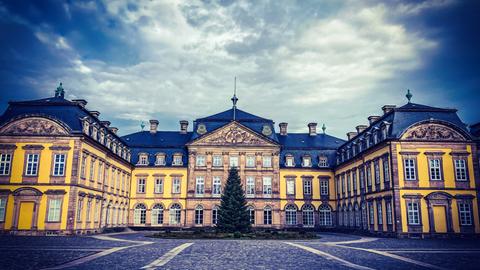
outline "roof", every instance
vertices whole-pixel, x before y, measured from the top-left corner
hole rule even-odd
[[[277,134],[280,144],[286,149],[336,149],[344,143],[345,141],[336,137],[331,136],[326,134],[318,134],[314,136],[311,136],[307,133],[288,133],[287,135],[283,135]]]
[[[234,120],[234,109],[232,108],[225,111],[209,116],[202,118],[197,119],[197,121],[207,122],[214,121],[212,122],[221,121],[229,121]],[[273,120],[263,118],[249,113],[244,111],[237,108],[236,110],[235,108],[235,120],[238,121],[257,121],[261,122],[270,121],[270,122]]]
[[[458,111],[456,109],[442,108],[433,107],[421,104],[414,103],[410,103],[410,102],[398,108],[393,109],[397,111],[431,111],[450,112],[454,112]]]
[[[141,131],[134,133],[122,137],[127,146],[132,147],[145,147],[168,148],[172,148],[184,147],[186,143],[191,139],[192,132],[188,132],[183,134],[178,131],[157,131],[156,133],[152,133],[149,131]]]

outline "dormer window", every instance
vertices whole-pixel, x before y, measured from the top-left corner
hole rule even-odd
[[[106,140],[106,147],[109,148],[111,147],[111,140],[109,135],[107,135]]]
[[[311,157],[307,155],[308,156],[303,156],[302,161],[302,166],[305,167],[310,167],[312,166]]]
[[[158,166],[165,166],[165,154],[163,153],[157,153],[156,156],[155,165]]]
[[[182,166],[183,164],[182,158],[182,154],[180,153],[176,153],[175,155],[174,153],[173,161],[172,165],[175,166]]]
[[[111,147],[111,151],[112,149],[113,153],[116,153],[116,148],[117,150],[116,145],[116,143],[114,142],[112,142]]]
[[[294,160],[294,156],[292,155],[287,155],[286,158],[285,166],[288,167],[294,167],[295,165]]]
[[[105,140],[105,134],[104,129],[101,129],[100,131],[99,142],[102,144],[104,144]]]
[[[352,147],[352,156],[355,156],[356,155],[357,143],[358,142],[353,142]]]
[[[196,166],[199,167],[204,167],[205,165],[205,155],[197,155],[196,158]]]
[[[94,140],[97,140],[98,139],[97,134],[97,128],[94,124],[92,127],[92,131],[91,136]]]
[[[88,135],[90,134],[90,122],[89,124],[88,119],[84,119],[83,122],[83,132]]]
[[[319,156],[319,162],[318,166],[321,167],[328,167],[328,161],[327,157],[325,157],[321,156],[320,158]]]
[[[146,153],[140,153],[139,156],[138,164],[136,165],[141,165],[145,166],[148,165],[148,154]]]

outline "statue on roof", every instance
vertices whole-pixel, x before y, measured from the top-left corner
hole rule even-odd
[[[65,94],[62,82],[60,82],[59,86],[56,88],[55,93],[55,97],[60,98],[64,98],[64,94]]]

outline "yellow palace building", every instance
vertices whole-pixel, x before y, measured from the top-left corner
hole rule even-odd
[[[400,107],[385,105],[381,116],[368,116],[368,125],[360,125],[343,140],[326,134],[324,125],[319,133],[316,123],[309,123],[306,133],[289,133],[287,123],[280,123],[277,133],[273,121],[236,109],[237,97],[232,97],[233,107],[223,112],[194,120],[190,131],[188,121],[182,120],[177,131],[158,131],[159,121],[150,120],[150,129],[123,136],[117,134],[118,129],[101,119],[99,112],[86,109],[86,100],[66,100],[61,84],[53,97],[37,100],[11,102],[0,118],[0,232],[15,234],[65,234],[94,233],[126,227],[149,229],[212,227],[216,225],[222,190],[231,166],[238,168],[248,205],[252,226],[258,229],[335,230],[364,232],[401,237],[408,236],[464,235],[480,233],[478,193],[479,165],[477,148],[479,128],[468,130],[454,109],[435,108],[410,102],[411,95],[407,93],[408,103]]]

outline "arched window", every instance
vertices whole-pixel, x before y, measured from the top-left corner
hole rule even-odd
[[[367,229],[367,212],[365,203],[362,203],[361,209],[362,219],[362,223],[363,229]]]
[[[218,206],[214,206],[212,209],[212,224],[215,225],[218,223]]]
[[[251,206],[249,206],[248,209],[249,214],[250,224],[255,224],[255,209]]]
[[[195,209],[195,224],[198,225],[202,225],[203,223],[203,213],[204,211],[202,206],[200,205],[198,205]]]
[[[302,209],[302,215],[303,223],[304,227],[313,227],[314,225],[314,209],[312,205],[304,205]]]
[[[291,205],[287,205],[285,209],[286,215],[286,224],[289,225],[296,225],[297,223],[297,208],[293,205],[289,204]]]
[[[153,206],[151,214],[151,224],[154,225],[159,225],[163,224],[163,217],[164,209],[162,205],[161,204],[157,204]]]
[[[180,205],[175,203],[176,204],[171,205],[169,213],[170,218],[169,222],[171,225],[175,225],[180,224],[181,220],[181,207]]]
[[[271,225],[272,223],[272,208],[270,206],[266,206],[264,209],[264,224],[267,225]]]
[[[321,205],[319,209],[319,216],[320,226],[331,226],[332,224],[331,208],[327,205]]]
[[[134,224],[136,225],[145,224],[146,222],[146,207],[144,204],[140,204],[136,206],[134,210]]]

